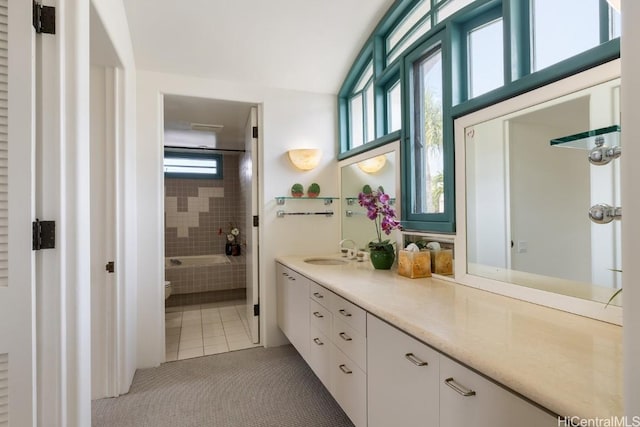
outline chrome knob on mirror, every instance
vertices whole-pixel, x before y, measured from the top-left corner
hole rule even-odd
[[[589,209],[589,217],[594,223],[601,224],[606,224],[611,222],[617,219],[621,219],[622,215],[622,208],[620,207],[615,208],[607,204],[596,204]]]
[[[621,147],[618,146],[610,147],[604,145],[604,138],[600,136],[597,137],[595,142],[596,146],[589,153],[589,163],[596,165],[605,165],[621,156]]]

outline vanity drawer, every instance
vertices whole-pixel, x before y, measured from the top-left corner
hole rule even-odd
[[[331,300],[332,296],[332,292],[312,281],[309,290],[309,297],[314,301],[315,301],[321,305],[326,308],[330,308]]]
[[[509,427],[517,420],[517,425],[521,427],[550,427],[559,425],[557,418],[552,416],[540,409],[447,357],[443,355],[440,359],[440,427],[455,427],[472,425],[476,427]]]
[[[336,317],[333,321],[333,331],[331,339],[332,341],[340,350],[357,364],[359,368],[366,372],[366,339],[364,335],[353,328],[340,318]]]
[[[367,405],[366,374],[356,366],[354,362],[335,346],[331,346],[331,359],[330,374],[332,389],[331,387],[332,394],[341,407],[356,427],[367,427]]]
[[[333,345],[327,336],[312,326],[310,329],[310,336],[308,364],[327,389],[331,391],[330,382],[331,356],[331,348]]]
[[[331,309],[335,319],[340,319],[366,337],[366,312],[361,308],[333,293],[331,295]]]
[[[325,335],[330,336],[331,334],[332,315],[330,311],[318,303],[314,300],[309,300],[309,309],[310,326],[317,329]]]

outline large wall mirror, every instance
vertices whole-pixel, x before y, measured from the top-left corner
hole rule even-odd
[[[366,249],[368,243],[376,238],[376,231],[373,223],[366,215],[366,210],[358,204],[358,195],[366,184],[374,190],[381,186],[390,197],[400,219],[399,209],[400,205],[399,194],[399,145],[397,141],[340,162],[341,212],[341,219],[342,239],[348,239],[353,241],[359,249]],[[388,238],[393,242],[399,238],[395,229]]]
[[[456,121],[456,169],[464,169],[458,173],[457,188],[464,196],[458,218],[465,226],[459,237],[466,246],[465,264],[456,266],[456,277],[489,279],[478,283],[500,282],[562,295],[575,299],[604,303],[621,287],[621,218],[604,224],[592,221],[589,216],[590,207],[603,203],[614,209],[623,205],[620,199],[620,160],[614,158],[606,164],[594,165],[589,160],[589,153],[601,144],[605,147],[619,146],[620,90],[619,65],[617,61],[461,118]],[[621,306],[621,297],[616,297],[611,304]],[[610,307],[607,317],[617,310]]]

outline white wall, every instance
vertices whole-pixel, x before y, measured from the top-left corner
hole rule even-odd
[[[622,107],[622,144],[624,151],[621,158],[622,198],[624,205],[624,215],[622,223],[622,233],[625,237],[622,244],[623,268],[622,278],[624,289],[623,307],[624,337],[624,379],[625,413],[629,416],[640,415],[640,339],[640,287],[640,265],[637,261],[640,250],[640,220],[640,190],[638,186],[640,179],[640,168],[636,165],[640,155],[640,145],[637,140],[640,133],[640,111],[637,107],[637,103],[640,98],[640,57],[638,53],[637,42],[640,38],[640,26],[636,25],[640,17],[640,2],[628,0],[623,1],[622,26],[623,31],[621,52],[622,64],[622,89],[621,93]]]
[[[467,188],[467,256],[468,262],[502,268],[509,268],[508,203],[509,186],[507,181],[508,165],[505,130],[506,124],[504,120],[497,119],[484,122],[466,131],[466,160]]]
[[[335,96],[264,88],[186,76],[139,71],[137,91],[138,110],[137,123],[138,144],[137,171],[139,264],[138,303],[138,334],[146,338],[138,343],[138,367],[156,366],[164,360],[164,302],[162,285],[164,273],[162,260],[164,251],[162,149],[162,94],[172,94],[246,102],[260,105],[259,176],[261,182],[260,207],[260,268],[261,342],[269,346],[281,345],[287,341],[276,325],[275,270],[274,257],[286,254],[317,254],[335,252],[339,238],[339,214],[332,217],[296,217],[276,218],[276,211],[282,208],[276,205],[274,198],[288,194],[293,183],[299,182],[306,186],[315,181],[321,186],[323,196],[338,195],[336,151],[337,110]],[[296,171],[285,156],[289,148],[321,147],[324,154],[320,165],[311,172]],[[308,201],[304,206],[305,210],[325,209],[320,201]],[[285,210],[292,210],[291,204],[284,206]]]
[[[584,151],[552,147],[548,141],[559,135],[570,135],[589,128],[589,118],[577,114],[566,118],[566,123],[560,127],[511,121],[509,139],[511,239],[514,243],[511,268],[515,270],[591,283],[591,225],[586,213],[590,200],[589,165]],[[527,242],[526,252],[518,252],[519,242]]]
[[[136,84],[135,63],[129,28],[122,0],[92,0],[91,2],[103,26],[118,57],[121,67],[116,73],[116,78],[119,89],[118,96],[123,99],[122,106],[116,113],[120,133],[116,137],[116,178],[117,184],[116,220],[118,228],[117,266],[118,290],[119,343],[117,388],[119,393],[126,393],[129,389],[136,367],[137,331],[137,268],[137,225],[136,162]]]

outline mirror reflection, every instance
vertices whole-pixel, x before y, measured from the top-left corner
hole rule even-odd
[[[376,238],[374,223],[366,215],[366,209],[360,206],[358,202],[358,194],[363,191],[363,187],[367,185],[374,190],[381,186],[391,199],[397,211],[399,206],[396,199],[397,175],[398,168],[396,151],[379,154],[373,154],[369,157],[341,166],[341,193],[342,239],[349,239],[354,241],[359,249],[366,250],[368,243]],[[392,242],[396,241],[395,229],[391,235],[382,238],[389,238]]]
[[[593,205],[604,204],[615,208],[621,206],[619,180],[620,160],[613,160],[605,164],[590,164],[589,154],[593,144],[563,143],[563,138],[596,129],[619,128],[619,94],[620,80],[616,79],[560,98],[466,128],[467,268],[469,274],[606,303],[617,288],[621,287],[620,266],[621,240],[620,220],[597,224],[589,219],[589,210]],[[604,141],[616,140],[605,135]],[[612,303],[620,305],[619,296]]]

